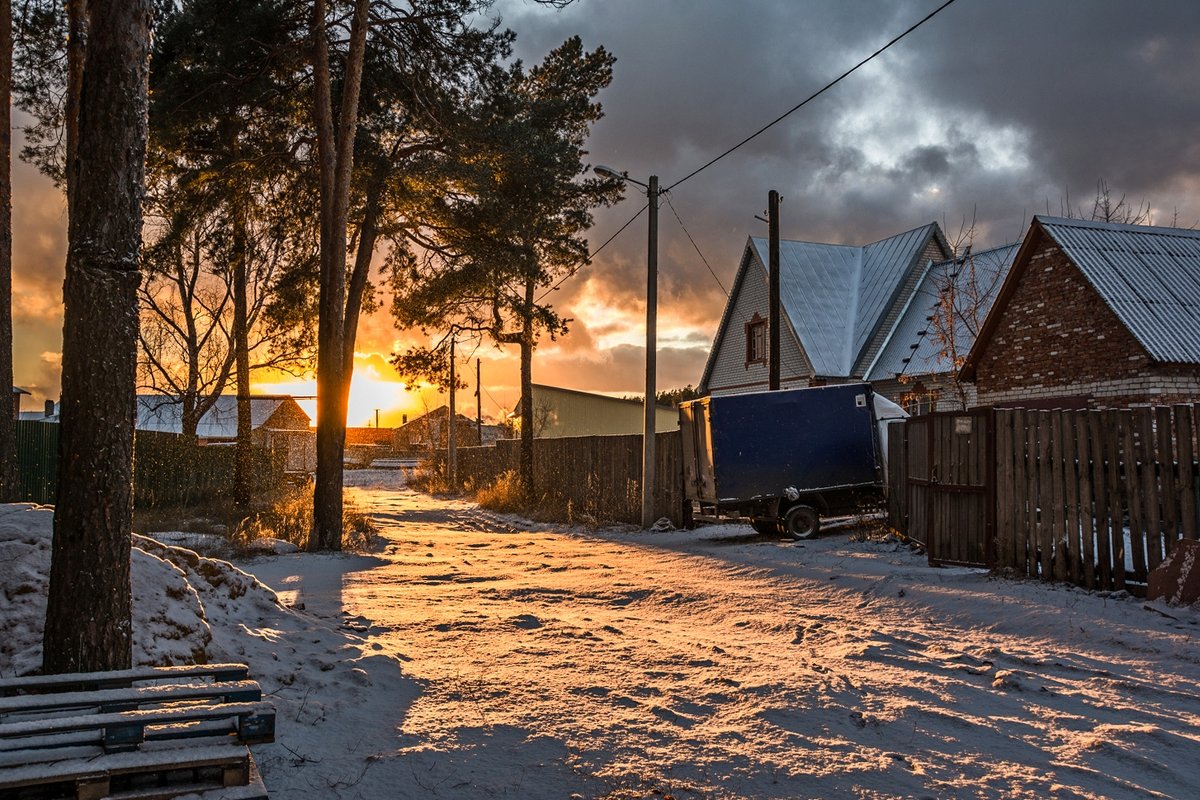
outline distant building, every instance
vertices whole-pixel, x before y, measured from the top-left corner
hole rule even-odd
[[[21,399],[22,395],[27,395],[31,393],[19,387],[13,386],[12,389],[12,396],[14,420],[21,420]]]
[[[252,434],[267,431],[308,431],[311,426],[311,419],[291,396],[276,395],[250,397]],[[166,395],[139,394],[137,398],[136,429],[172,433],[182,433],[182,405],[178,398]],[[197,426],[197,437],[204,443],[234,441],[237,437],[237,397],[222,394],[202,417]]]
[[[534,438],[559,438],[577,436],[640,434],[644,428],[644,407],[641,400],[626,399],[539,384],[532,384]],[[657,432],[677,431],[679,423],[678,410],[670,406],[657,406],[655,427]],[[521,408],[519,403],[510,418],[519,426]]]
[[[287,471],[310,472],[315,468],[315,434],[311,426],[311,419],[290,395],[261,395],[251,397],[251,441],[255,446],[272,448],[285,453]],[[178,398],[166,395],[137,395],[137,415],[135,424],[136,430],[182,434],[182,405]],[[223,394],[201,418],[197,426],[197,438],[201,444],[218,444],[234,442],[237,438],[237,397]]]
[[[449,428],[449,409],[447,405],[441,405],[422,415],[407,421],[394,431],[394,446],[401,451],[420,451],[425,452],[447,448]],[[491,444],[503,437],[506,430],[505,426],[484,424],[481,430],[477,427],[476,420],[461,414],[455,414],[455,439],[457,447],[465,447]]]

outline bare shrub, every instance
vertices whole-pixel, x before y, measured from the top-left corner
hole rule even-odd
[[[522,493],[518,473],[514,470],[508,470],[500,475],[492,484],[479,488],[475,493],[475,501],[481,506],[488,509],[504,513],[515,513],[527,510]]]
[[[254,513],[243,519],[231,533],[230,540],[237,548],[246,549],[252,541],[262,538],[274,538],[289,542],[302,549],[307,548],[313,525],[313,501],[310,486],[296,488],[283,493],[265,509]],[[343,519],[343,548],[352,551],[367,551],[373,548],[378,536],[378,528],[369,516],[348,502],[344,504]]]

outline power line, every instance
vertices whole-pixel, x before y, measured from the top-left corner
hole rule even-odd
[[[664,194],[667,203],[674,215],[683,231],[691,243],[712,276],[728,299],[729,293],[725,288],[717,275],[703,254],[675,208],[671,202],[669,194]]]
[[[944,3],[867,57],[789,110],[738,143],[663,190],[668,192],[734,152],[818,97],[923,25],[954,2],[956,0],[945,0]]]
[[[497,401],[490,393],[490,392],[486,387],[482,387],[483,391],[498,409],[502,412],[506,412],[506,406]]]
[[[600,252],[636,220],[650,207],[648,201],[641,209],[598,247],[576,266],[538,297],[536,302],[540,302],[552,292],[556,290],[567,280],[572,277],[585,266]]]
[[[941,5],[881,47],[811,95],[781,115],[736,144],[669,186],[659,191],[664,196],[673,189],[723,159],[771,128],[833,87],[919,28],[956,1],[946,0]],[[537,298],[537,303],[541,301],[553,291],[557,290],[565,281],[572,277],[627,228],[650,206],[647,202],[641,209],[606,240],[582,262],[571,270]]]

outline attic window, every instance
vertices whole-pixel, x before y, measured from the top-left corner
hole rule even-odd
[[[766,363],[768,346],[767,339],[767,321],[755,313],[752,319],[745,325],[746,341],[746,366],[757,363]]]

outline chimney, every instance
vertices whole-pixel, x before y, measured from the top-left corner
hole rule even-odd
[[[55,406],[55,402],[50,399],[46,399],[44,407],[44,416],[47,418],[54,416]]]

